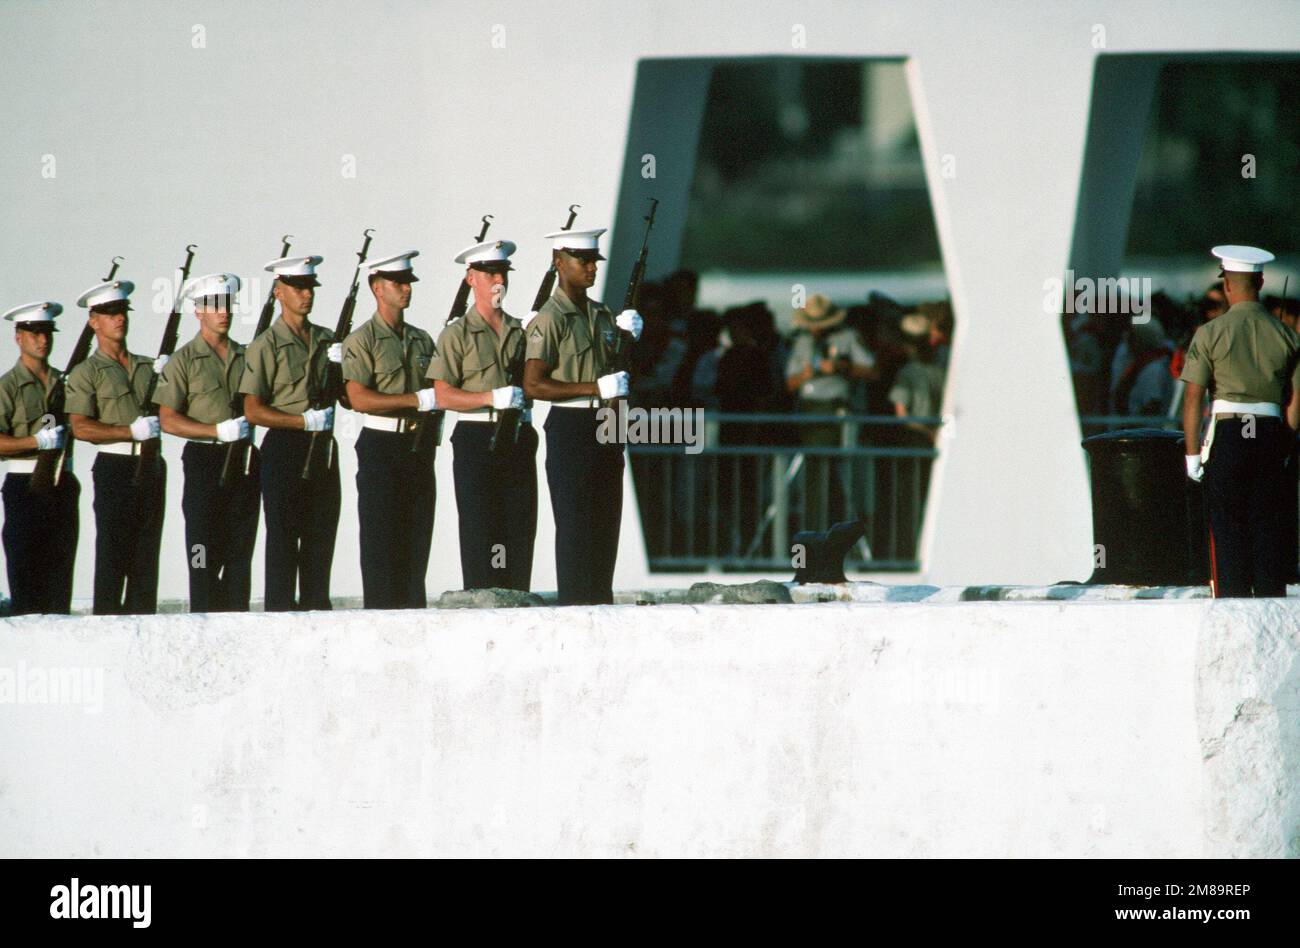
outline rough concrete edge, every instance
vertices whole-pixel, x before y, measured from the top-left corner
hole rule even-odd
[[[1300,631],[1282,604],[1275,600],[1216,600],[1207,605],[1197,631],[1194,692],[1198,741],[1202,762],[1203,856],[1209,858],[1300,858]],[[1245,607],[1253,613],[1251,622],[1233,621],[1231,615]]]

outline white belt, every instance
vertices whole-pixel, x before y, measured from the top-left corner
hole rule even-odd
[[[493,411],[488,412],[470,413],[458,413],[457,418],[457,424],[466,422],[477,423],[489,423],[496,422],[499,418],[500,413]],[[532,413],[531,409],[523,409],[521,415],[521,423],[531,423],[532,419]]]
[[[1200,457],[1203,465],[1210,459],[1216,429],[1215,416],[1221,414],[1243,414],[1267,417],[1281,417],[1281,410],[1278,404],[1267,402],[1246,403],[1215,399],[1211,406],[1211,418],[1205,438],[1201,446]]]
[[[1265,402],[1245,403],[1216,399],[1212,401],[1211,415],[1224,414],[1246,414],[1271,417],[1281,417],[1281,408],[1277,403]]]
[[[144,442],[133,442],[117,442],[99,445],[98,449],[100,453],[105,453],[117,455],[134,456],[138,456],[141,452],[141,447]]]
[[[217,439],[193,438],[185,439],[190,443],[208,445],[214,445],[222,443]]]
[[[30,474],[34,472],[38,459],[32,458],[19,459],[15,458],[7,461],[9,473],[22,474]]]
[[[600,407],[599,403],[601,400],[599,396],[591,396],[563,401],[551,402],[551,407],[558,408],[593,409]]]
[[[413,423],[414,419],[381,416],[369,414],[363,414],[363,427],[375,430],[390,432],[401,433],[408,431]]]

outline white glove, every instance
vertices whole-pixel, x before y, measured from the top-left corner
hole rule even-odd
[[[495,410],[522,409],[525,403],[525,397],[522,388],[515,386],[505,386],[492,389],[492,405]]]
[[[304,423],[304,430],[311,432],[332,430],[333,425],[334,407],[329,407],[324,409],[309,409],[303,413]]]
[[[341,364],[343,360],[343,347],[342,343],[333,343],[328,347],[327,356],[329,361],[336,364]]]
[[[538,315],[538,311],[531,311],[521,320],[522,328],[526,328]]]
[[[607,400],[628,395],[629,389],[629,377],[627,372],[617,372],[600,377],[597,381],[600,397]]]
[[[171,357],[167,355],[159,355],[153,362],[153,372],[156,374],[161,375],[164,368],[170,360]]]
[[[1201,482],[1204,474],[1201,458],[1199,454],[1185,455],[1186,474],[1194,482]]]
[[[644,321],[641,315],[635,309],[628,309],[620,313],[616,318],[615,322],[619,329],[631,333],[635,341],[640,339],[644,325]]]
[[[250,434],[250,429],[245,417],[241,416],[221,422],[216,425],[217,440],[223,443],[227,443],[247,439]]]
[[[418,410],[422,412],[434,411],[437,407],[436,393],[434,388],[430,387],[428,388],[422,388],[417,390]]]
[[[63,425],[39,430],[35,435],[37,448],[42,451],[62,448],[65,440],[65,429]]]
[[[134,441],[145,441],[160,437],[161,431],[159,418],[155,416],[140,416],[129,425]]]

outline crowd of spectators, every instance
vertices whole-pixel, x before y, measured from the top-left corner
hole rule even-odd
[[[1117,313],[1077,313],[1064,317],[1064,325],[1079,415],[1167,416],[1175,405],[1175,382],[1181,373],[1186,350],[1197,327],[1227,311],[1221,286],[1215,283],[1200,296],[1178,302],[1162,291],[1152,294],[1147,311],[1135,318],[1130,311],[1133,307],[1118,300]],[[1268,295],[1261,300],[1273,315],[1295,330],[1300,302]]]
[[[689,271],[677,271],[662,282],[644,284],[638,304],[646,325],[634,359],[632,401],[643,407],[698,407],[726,413],[840,413],[937,417],[953,326],[951,307],[946,301],[907,306],[875,292],[863,303],[844,307],[816,293],[793,311],[794,330],[783,334],[771,309],[763,302],[753,302],[719,311],[696,306],[698,278]],[[758,443],[799,441],[798,432],[777,427]],[[934,431],[924,427],[923,438],[932,444]]]
[[[680,270],[661,282],[643,285],[639,306],[646,325],[632,365],[632,401],[641,407],[700,408],[732,416],[758,413],[809,416],[805,423],[729,420],[717,430],[720,444],[756,448],[803,446],[801,488],[793,490],[791,529],[822,528],[845,518],[866,518],[874,557],[903,562],[915,557],[915,529],[923,511],[931,463],[927,451],[885,452],[885,458],[846,460],[836,447],[930,449],[935,445],[953,329],[953,312],[947,300],[906,305],[879,293],[849,305],[814,293],[792,310],[790,331],[782,332],[773,311],[761,300],[719,311],[697,306],[697,275]],[[1061,317],[1080,416],[1169,416],[1187,347],[1196,328],[1227,310],[1221,287],[1215,284],[1199,297],[1177,302],[1164,292],[1153,293],[1142,317],[1134,319],[1127,301],[1119,300],[1121,313],[1074,313]],[[639,478],[643,509],[657,510],[676,538],[658,553],[679,554],[704,547],[705,519],[698,513],[713,505],[722,521],[733,524],[732,548],[763,531],[773,498],[771,478],[758,457],[716,469],[717,483],[710,489],[699,479],[673,479],[672,496],[652,496],[657,477]],[[1275,316],[1295,329],[1300,302],[1267,296],[1262,300]],[[846,424],[832,416],[896,417],[897,423]],[[643,467],[658,460],[633,457],[633,464]],[[648,543],[659,546],[649,530]]]
[[[698,277],[680,270],[661,282],[643,285],[638,306],[646,324],[632,364],[632,403],[645,408],[701,408],[731,416],[761,413],[810,416],[807,422],[734,419],[719,425],[719,444],[762,449],[779,446],[809,446],[793,469],[791,530],[824,527],[859,516],[868,520],[872,547],[878,557],[908,560],[915,555],[915,526],[919,524],[939,415],[953,324],[951,307],[945,300],[907,306],[876,292],[860,304],[844,306],[815,293],[791,310],[792,330],[783,333],[772,310],[761,300],[719,311],[697,306]],[[736,551],[764,530],[763,519],[773,499],[771,478],[761,454],[674,477],[671,496],[658,496],[662,458],[634,458],[643,510],[655,512],[649,522],[667,526],[674,539],[664,545],[650,529],[646,531],[652,553],[680,555],[706,545],[708,508],[736,535],[720,543]],[[861,446],[926,449],[865,471],[870,460],[844,460],[837,448]],[[892,424],[846,424],[834,417],[865,415],[904,419]]]

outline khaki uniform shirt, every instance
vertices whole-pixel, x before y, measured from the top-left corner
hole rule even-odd
[[[233,418],[232,399],[245,368],[245,347],[229,339],[224,362],[200,335],[196,335],[192,340],[176,351],[164,369],[155,393],[156,402],[177,411],[202,424],[216,424]]]
[[[328,378],[328,347],[333,343],[333,333],[319,325],[307,323],[309,344],[302,341],[288,327],[279,316],[268,329],[249,344],[244,353],[245,367],[238,389],[239,393],[257,395],[270,407],[289,414],[301,414],[311,407],[311,396],[323,390]]]
[[[1234,304],[1225,313],[1197,328],[1188,349],[1180,379],[1212,389],[1212,398],[1238,402],[1268,402],[1281,405],[1287,391],[1300,383],[1300,336],[1271,315],[1260,302],[1248,301]]]
[[[344,343],[343,376],[346,381],[354,381],[381,394],[391,395],[412,393],[421,388],[425,376],[436,354],[432,335],[406,322],[400,338],[376,313],[368,321],[348,336]],[[418,413],[411,409],[412,416]]]
[[[620,334],[611,309],[599,302],[588,299],[588,313],[584,316],[562,291],[558,288],[527,327],[526,359],[539,359],[546,364],[554,381],[570,383],[591,383],[614,371],[615,358],[620,341]]]
[[[439,337],[436,355],[427,376],[468,392],[484,392],[509,385],[522,385],[522,365],[525,353],[525,340],[522,322],[503,312],[503,324],[500,336],[491,328],[475,306],[471,306],[466,315],[445,328]],[[485,407],[464,413],[490,413],[492,409]],[[517,374],[517,380],[511,380],[512,373]]]
[[[44,387],[38,378],[19,360],[11,370],[0,377],[0,432],[16,438],[31,437],[44,427],[43,420],[49,411],[48,396],[62,373],[51,366],[48,370],[48,382]],[[36,457],[37,452],[33,450],[22,454],[10,455],[8,459]]]
[[[66,383],[65,409],[70,414],[79,414],[97,420],[106,425],[127,426],[144,414],[142,410],[152,376],[153,359],[128,352],[129,370],[97,350],[69,373]]]

